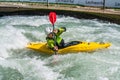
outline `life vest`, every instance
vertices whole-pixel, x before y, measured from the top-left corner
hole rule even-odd
[[[60,44],[62,40],[62,38],[60,36],[62,33],[66,31],[66,30],[67,29],[62,27],[58,29],[58,33],[56,35],[55,33],[55,38],[56,42],[55,44],[54,38],[52,38],[46,37],[47,43],[49,48],[53,49],[56,44],[59,45],[60,45]],[[54,34],[54,33],[53,32],[53,34]]]

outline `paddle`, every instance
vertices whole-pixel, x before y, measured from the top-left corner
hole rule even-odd
[[[56,21],[56,13],[54,12],[50,12],[49,15],[49,19],[53,26],[53,31],[54,29],[54,24]]]
[[[54,12],[50,12],[49,15],[49,19],[52,24],[53,28],[53,32],[55,28],[54,25],[56,21],[56,13]],[[56,36],[54,34],[54,42],[56,46],[56,37],[55,39]],[[55,56],[57,53],[58,52],[54,51],[55,53],[54,52]]]

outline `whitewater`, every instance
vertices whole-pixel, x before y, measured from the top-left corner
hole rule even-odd
[[[48,18],[48,14],[43,16],[6,16],[0,17],[0,80],[119,80],[120,78],[120,25],[102,21],[103,20],[93,19],[92,20],[86,19],[79,19],[72,17],[66,16],[68,17],[62,16],[57,15],[57,20],[55,24],[55,28],[63,27],[67,27],[67,31],[61,35],[64,38],[65,42],[76,40],[82,41],[86,41],[91,42],[91,41],[100,42],[108,42],[112,43],[112,45],[109,49],[100,50],[90,53],[85,52],[81,52],[72,54],[59,55],[57,56],[57,60],[54,64],[53,61],[53,55],[44,55],[44,53],[37,52],[26,48],[27,43],[35,41],[40,41],[44,42],[46,41],[45,36],[46,38],[46,35],[44,31],[46,27],[52,27],[52,26]]]

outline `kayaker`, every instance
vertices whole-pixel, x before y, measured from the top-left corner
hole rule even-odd
[[[64,48],[64,43],[65,45],[64,41],[60,36],[62,33],[66,31],[66,28],[65,27],[61,27],[57,29],[53,29],[55,30],[51,32],[49,33],[48,33],[46,38],[48,47],[53,50],[57,51],[59,49]]]

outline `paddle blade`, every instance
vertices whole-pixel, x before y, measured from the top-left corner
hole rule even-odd
[[[54,12],[50,12],[49,15],[49,19],[52,24],[53,26],[56,21],[56,13]]]

